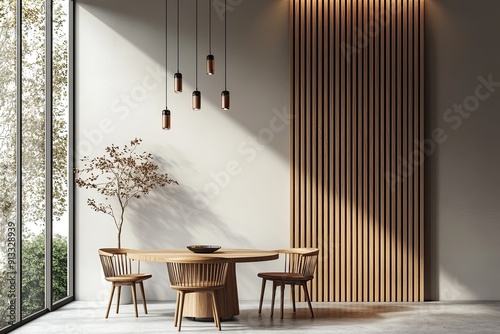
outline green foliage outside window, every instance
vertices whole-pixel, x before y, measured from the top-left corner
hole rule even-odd
[[[22,295],[22,314],[24,318],[44,308],[45,304],[45,235],[42,233],[35,236],[31,236],[24,241],[22,246],[23,260]],[[56,234],[53,239],[53,271],[52,280],[53,292],[52,301],[55,302],[62,299],[68,295],[67,286],[67,238]],[[0,286],[0,294],[2,297],[2,301],[0,317],[0,328],[7,326],[11,319],[9,316],[9,305],[16,299],[7,298],[10,286],[8,284]],[[3,269],[0,273],[0,281],[4,282],[8,281],[9,271]]]
[[[22,311],[23,317],[30,315],[39,310],[45,307],[45,234],[39,234],[29,239],[22,244],[23,261],[22,294]],[[55,302],[67,296],[67,239],[57,234],[53,239],[53,271],[52,280],[53,292],[52,301]]]

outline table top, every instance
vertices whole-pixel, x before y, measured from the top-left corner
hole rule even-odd
[[[273,251],[249,249],[228,249],[222,248],[213,253],[194,253],[187,249],[171,249],[149,250],[131,250],[127,253],[129,258],[142,261],[157,262],[186,263],[209,262],[225,262],[229,263],[250,262],[265,261],[278,259],[279,255],[277,252]]]

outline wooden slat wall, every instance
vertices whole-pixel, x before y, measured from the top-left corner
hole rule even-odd
[[[424,301],[423,285],[423,154],[419,143],[423,141],[423,70],[424,63],[423,42],[424,0],[290,0],[291,94],[291,241],[292,247],[319,247],[320,255],[317,275],[311,286],[314,301]]]

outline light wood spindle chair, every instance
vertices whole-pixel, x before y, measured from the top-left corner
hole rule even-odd
[[[208,260],[201,263],[167,263],[167,267],[172,290],[177,290],[176,308],[174,318],[174,325],[180,332],[184,306],[185,295],[189,293],[206,293],[211,295],[212,299],[212,307],[214,320],[215,324],[220,332],[221,327],[215,291],[224,288],[225,286],[228,263],[217,262],[212,260]]]
[[[127,257],[127,253],[130,249],[116,248],[104,248],[99,250],[99,254],[106,281],[112,282],[112,287],[106,314],[106,318],[108,318],[109,313],[114,293],[116,287],[118,287],[116,313],[119,313],[121,286],[130,286],[135,310],[135,316],[138,317],[136,290],[136,284],[139,285],[142,296],[143,306],[145,314],[148,314],[144,290],[143,281],[152,277],[152,275],[140,273],[140,262],[137,260],[137,273],[133,273],[133,269],[132,260]]]
[[[312,307],[308,290],[307,283],[313,279],[316,269],[319,250],[316,248],[293,248],[289,249],[276,250],[277,252],[284,255],[285,261],[285,268],[283,272],[267,272],[259,273],[258,277],[262,278],[262,283],[259,306],[259,313],[261,313],[264,293],[267,280],[273,281],[273,287],[271,307],[271,318],[273,318],[276,289],[279,285],[281,289],[281,319],[283,319],[284,297],[285,286],[290,284],[293,308],[293,312],[296,312],[295,299],[295,286],[302,286],[304,291],[307,302],[311,313],[311,317],[315,317]]]

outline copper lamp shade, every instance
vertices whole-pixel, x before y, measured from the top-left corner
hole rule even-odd
[[[206,69],[207,75],[213,75],[215,72],[215,59],[213,55],[208,55],[206,59]]]
[[[192,109],[195,110],[200,110],[201,108],[201,92],[197,90],[192,92]]]
[[[229,110],[230,108],[230,95],[229,91],[225,90],[226,91],[222,91],[221,96],[221,108],[224,110]]]

